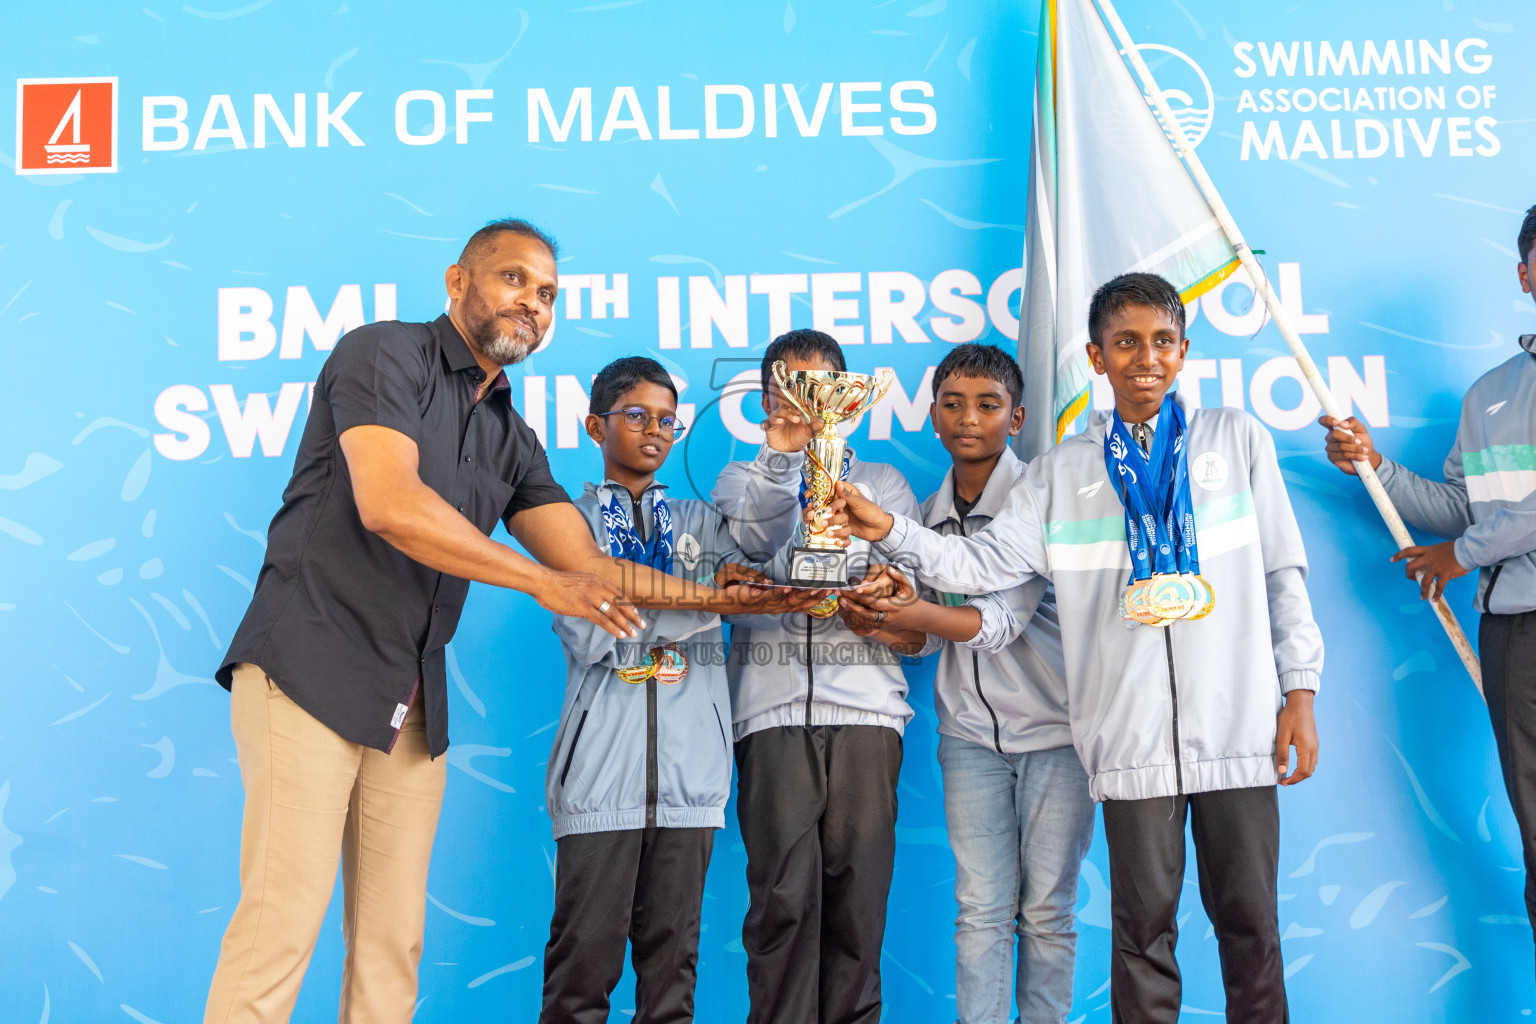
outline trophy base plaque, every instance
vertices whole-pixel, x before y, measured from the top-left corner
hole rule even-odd
[[[785,584],[791,587],[815,589],[840,589],[848,586],[848,559],[846,550],[803,547],[795,547],[791,553],[789,577]]]

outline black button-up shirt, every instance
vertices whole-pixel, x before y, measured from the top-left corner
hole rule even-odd
[[[356,425],[380,425],[407,435],[418,445],[420,479],[485,533],[525,509],[570,499],[550,475],[546,454],[532,431],[512,407],[504,374],[478,405],[474,395],[486,376],[446,314],[430,324],[387,322],[360,327],[341,338],[321,370],[289,485],[269,529],[265,559],[252,600],[217,677],[228,688],[235,663],[255,663],[300,707],[347,740],[389,751],[408,706],[424,699],[430,753],[438,757],[448,746],[444,648],[455,632],[469,584],[414,561],[361,524],[339,436]]]

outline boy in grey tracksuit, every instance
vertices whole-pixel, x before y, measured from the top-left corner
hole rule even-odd
[[[1316,767],[1316,738],[1311,706],[1322,668],[1322,644],[1304,585],[1307,561],[1268,432],[1251,415],[1231,409],[1196,409],[1177,394],[1178,413],[1166,401],[1186,352],[1183,303],[1176,289],[1153,275],[1128,273],[1099,288],[1090,307],[1089,357],[1115,390],[1116,411],[1145,450],[1182,419],[1200,571],[1217,598],[1211,614],[1158,626],[1124,620],[1121,606],[1132,564],[1119,485],[1110,479],[1106,456],[1107,416],[1094,413],[1089,426],[1033,461],[988,529],[977,535],[944,537],[844,492],[855,533],[902,550],[937,588],[972,593],[998,591],[1044,575],[1057,594],[1072,737],[1102,810],[1110,859],[1114,945],[1110,994],[1115,1021],[1173,1023],[1180,1014],[1179,970],[1173,955],[1184,866],[1186,817],[1192,816],[1202,898],[1218,938],[1230,1022],[1280,1024],[1288,1019],[1277,918],[1278,816],[1275,786],[1302,780]],[[1298,767],[1286,771],[1294,744]]]
[[[738,785],[738,816],[748,859],[749,912],[743,926],[752,1024],[860,1024],[878,1021],[881,1011],[879,964],[895,847],[896,789],[902,753],[901,734],[911,714],[900,659],[883,641],[921,648],[922,638],[873,629],[852,606],[842,606],[827,619],[801,614],[734,619],[729,666]],[[722,471],[712,496],[746,556],[765,562],[798,532],[803,438],[791,439],[769,424],[768,442],[753,461],[729,463]],[[792,331],[769,344],[762,361],[765,412],[779,410],[769,368],[782,357],[792,370],[842,370],[846,367],[836,341],[820,331]],[[847,479],[877,500],[916,515],[918,505],[902,475],[891,466],[865,462],[852,455]],[[869,545],[855,543],[848,551],[851,572],[869,560]],[[782,559],[768,573],[782,580],[788,563]]]
[[[542,1024],[589,1024],[607,1019],[610,993],[622,974],[626,942],[631,943],[637,978],[635,1021],[691,1021],[703,887],[715,829],[721,829],[730,788],[730,709],[719,615],[663,608],[648,613],[646,627],[635,640],[619,640],[586,620],[557,616],[553,622],[569,663],[565,700],[547,768],[546,799],[558,851],[555,909],[546,953]],[[669,498],[654,478],[678,431],[675,388],[664,368],[653,360],[632,356],[607,366],[594,380],[587,433],[604,448],[605,479],[575,501],[599,544],[618,557],[721,585],[752,576],[718,514],[704,501]]]
[[[925,589],[919,602],[874,602],[875,610],[887,609],[886,624],[920,630],[929,636],[923,655],[942,649],[934,680],[947,831],[955,862],[956,933],[956,1010],[959,1024],[1009,1024],[1016,999],[1020,1024],[1065,1024],[1071,1006],[1076,945],[1075,908],[1080,868],[1092,838],[1094,812],[1086,775],[1071,739],[1059,622],[1048,580],[1038,578],[1005,591],[969,597]],[[934,371],[930,420],[953,463],[940,488],[921,505],[922,522],[939,534],[970,536],[982,532],[1005,507],[1025,467],[1009,446],[1024,423],[1022,374],[1012,356],[995,346],[969,342],[952,348]]]
[[[1393,558],[1407,559],[1406,572],[1411,580],[1422,571],[1421,594],[1438,595],[1447,581],[1478,569],[1479,645],[1485,693],[1506,788],[1520,831],[1526,874],[1525,896],[1528,917],[1536,930],[1536,334],[1519,337],[1520,352],[1478,379],[1465,395],[1455,442],[1443,465],[1444,483],[1425,478],[1376,453],[1367,428],[1354,417],[1338,422],[1324,416],[1319,422],[1329,429],[1327,456],[1346,473],[1354,474],[1353,460],[1369,459],[1405,522],[1449,540],[1440,544],[1410,547]],[[1536,208],[1528,209],[1518,236],[1518,277],[1523,291],[1531,295],[1536,284]]]

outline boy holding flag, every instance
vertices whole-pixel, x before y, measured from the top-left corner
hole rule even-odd
[[[1526,870],[1525,899],[1529,921],[1536,927],[1536,646],[1530,635],[1536,616],[1536,452],[1536,333],[1518,338],[1522,351],[1478,379],[1464,397],[1455,443],[1443,466],[1444,483],[1425,478],[1376,452],[1368,429],[1354,417],[1340,421],[1324,416],[1318,421],[1328,429],[1327,457],[1345,473],[1355,475],[1354,460],[1368,460],[1406,522],[1448,539],[1438,544],[1405,548],[1393,560],[1405,560],[1410,581],[1422,574],[1421,593],[1426,599],[1439,596],[1448,581],[1476,570],[1480,573],[1476,603],[1482,612],[1478,642],[1487,704],[1506,788],[1519,827]],[[1523,292],[1531,295],[1536,284],[1536,208],[1528,209],[1518,235],[1518,279]]]
[[[1199,409],[1170,391],[1185,360],[1184,306],[1177,289],[1155,274],[1124,274],[1099,287],[1089,307],[1089,360],[1115,391],[1115,410],[1033,461],[988,529],[974,536],[941,536],[900,515],[892,516],[847,487],[841,489],[854,535],[902,550],[914,559],[926,584],[969,594],[1002,591],[1040,575],[1055,583],[1073,740],[1102,808],[1110,858],[1114,947],[1111,994],[1116,1022],[1176,1022],[1182,996],[1174,951],[1184,868],[1186,818],[1191,818],[1203,903],[1218,936],[1229,1021],[1278,1024],[1287,1020],[1276,898],[1280,827],[1275,785],[1301,782],[1315,769],[1317,749],[1312,703],[1322,665],[1322,646],[1305,588],[1306,559],[1269,434],[1254,418],[1234,409]]]

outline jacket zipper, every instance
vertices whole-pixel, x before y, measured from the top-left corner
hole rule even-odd
[[[1170,625],[1163,628],[1164,632],[1172,707],[1172,736],[1175,765],[1176,791],[1179,796],[1184,794],[1178,712],[1178,694]]]
[[[998,718],[992,706],[985,696],[981,686],[979,674],[979,653],[973,650],[973,673],[978,696],[987,710],[991,718],[995,749],[999,754],[1003,753],[1000,741],[1000,727]]]
[[[998,717],[993,707],[986,697],[981,684],[979,669],[979,653],[973,649],[973,679],[977,694],[991,718],[995,749],[999,754],[1003,753],[1000,740],[1000,725]],[[956,516],[961,536],[968,536],[964,519]]]
[[[1484,613],[1491,613],[1491,600],[1495,586],[1504,566],[1504,563],[1500,563],[1493,568],[1488,585],[1484,593]]]
[[[656,678],[653,676],[646,680],[647,702],[646,823],[646,828],[651,829],[657,827],[657,807],[659,796],[659,771],[657,751],[657,731],[658,691]]]
[[[563,766],[560,778],[560,783],[563,787],[570,770],[575,751],[589,711],[584,709],[580,718]]]
[[[809,728],[812,724],[812,704],[814,696],[813,638],[814,618],[807,613],[806,618],[806,642],[807,693],[806,702],[805,726]]]

